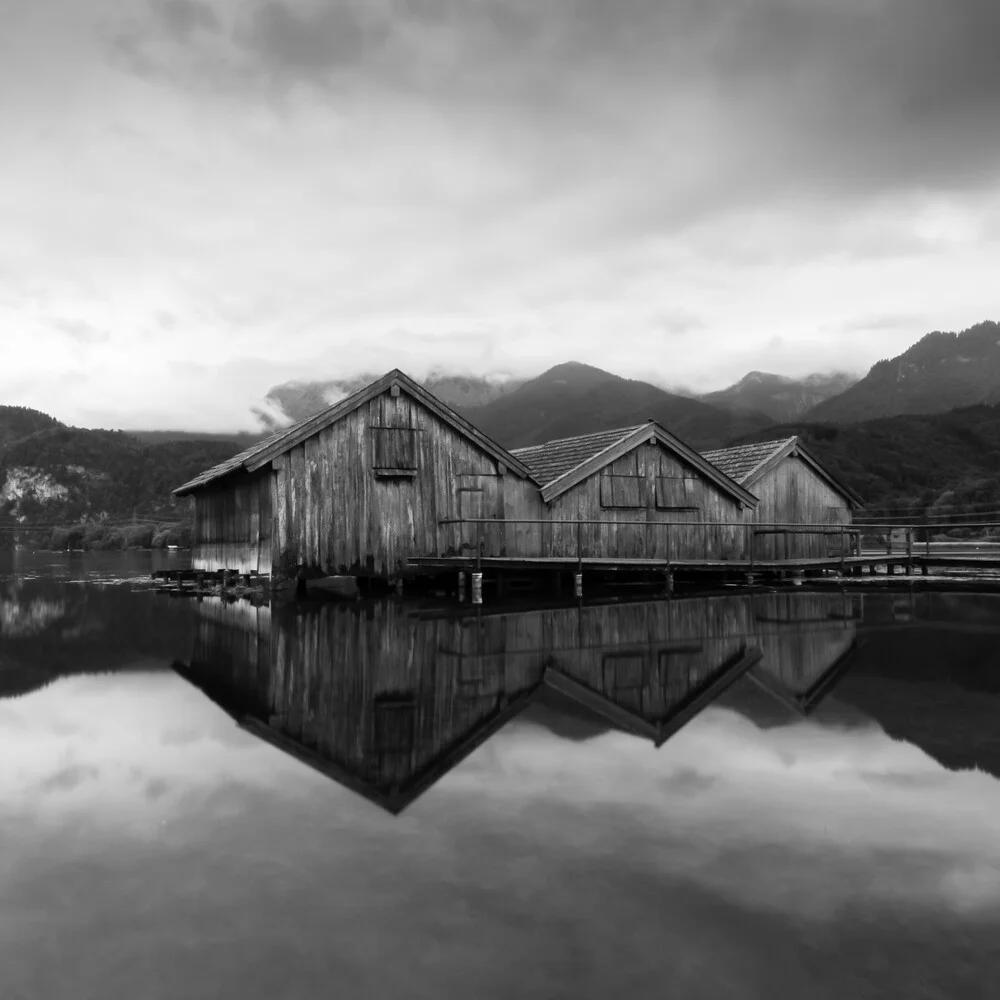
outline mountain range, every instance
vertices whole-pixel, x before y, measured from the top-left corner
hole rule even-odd
[[[696,398],[575,362],[558,365],[532,380],[432,374],[424,383],[502,445],[512,448],[567,436],[634,424],[654,418],[699,450],[799,434],[818,457],[874,507],[912,512],[1000,509],[1000,404],[1000,326],[983,322],[960,334],[930,334],[894,360],[879,362],[859,382],[841,372],[795,380],[754,371],[726,390]],[[0,406],[0,516],[71,520],[138,515],[177,520],[188,508],[171,500],[169,490],[248,445],[266,433],[223,434],[159,431],[121,432],[68,427],[47,414],[21,407]],[[371,379],[361,376],[278,386],[267,395],[269,429],[310,415]]]
[[[698,396],[704,402],[738,412],[752,411],[765,414],[777,422],[800,418],[822,402],[840,394],[859,381],[859,376],[846,372],[815,373],[799,379],[753,370],[736,383],[724,389]]]
[[[982,322],[960,333],[932,332],[897,357],[877,362],[862,379],[842,392],[815,405],[804,416],[811,421],[856,422],[880,417],[910,414],[939,414],[955,408],[982,403],[990,404],[1000,402],[1000,323]]]

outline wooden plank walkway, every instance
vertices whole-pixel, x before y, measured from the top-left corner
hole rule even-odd
[[[990,555],[918,556],[895,553],[891,555],[830,556],[822,559],[722,559],[616,559],[563,556],[484,556],[477,560],[475,556],[417,556],[409,560],[409,565],[423,569],[475,569],[477,564],[483,569],[588,569],[625,570],[632,569],[669,571],[681,569],[736,570],[747,573],[802,569],[833,569],[872,566],[902,566],[909,563],[915,566],[965,566],[1000,567],[1000,556]]]

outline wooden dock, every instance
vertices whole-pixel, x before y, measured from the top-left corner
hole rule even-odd
[[[746,557],[716,558],[706,544],[704,557],[662,558],[659,544],[648,547],[658,552],[656,558],[632,555],[616,558],[590,553],[584,540],[583,528],[592,522],[588,519],[561,521],[562,545],[549,545],[547,554],[498,554],[484,542],[491,526],[495,529],[497,522],[484,519],[474,523],[474,536],[479,538],[479,545],[459,554],[413,557],[407,564],[419,573],[457,572],[461,594],[465,576],[470,576],[475,601],[485,579],[503,593],[507,582],[548,576],[553,579],[573,575],[576,592],[581,594],[584,576],[605,580],[629,577],[664,582],[669,593],[676,581],[743,583],[789,580],[799,584],[807,577],[833,578],[847,582],[865,577],[904,577],[911,580],[941,570],[1000,570],[1000,543],[981,539],[930,541],[930,533],[937,525],[889,525],[753,524],[731,525],[747,533]],[[783,532],[793,535],[808,533],[828,539],[828,552],[823,556],[780,558],[756,558],[754,539]],[[730,527],[724,524],[684,524],[684,530],[709,532]],[[884,539],[884,549],[864,545],[863,537]],[[654,528],[669,533],[681,527],[664,521]],[[508,538],[515,534],[517,523],[506,522]],[[636,527],[646,530],[655,527],[637,522]]]

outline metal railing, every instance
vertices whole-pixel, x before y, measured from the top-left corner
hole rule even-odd
[[[1000,540],[968,539],[931,540],[929,529],[954,527],[996,530],[1000,537],[1000,520],[957,525],[874,523],[847,524],[774,522],[651,520],[611,520],[596,518],[441,518],[439,525],[456,527],[452,548],[457,555],[475,559],[478,567],[483,558],[536,558],[575,561],[602,559],[617,562],[658,562],[668,566],[674,562],[735,562],[753,569],[757,563],[838,562],[843,569],[850,558],[884,557],[910,560],[939,553],[959,555],[994,547],[1000,559]]]
[[[860,554],[861,528],[850,524],[810,523],[759,523],[740,521],[711,522],[680,520],[610,520],[598,518],[441,518],[438,524],[456,526],[452,548],[459,557],[467,552],[480,565],[483,558],[536,558],[575,561],[602,559],[612,562],[655,562],[669,565],[674,562],[733,562],[754,566],[757,561],[769,562],[800,558],[809,545],[791,545],[789,540],[797,536],[813,536],[812,553],[803,557],[820,560]],[[768,536],[774,536],[773,544],[767,544]],[[782,547],[786,555],[777,555]]]

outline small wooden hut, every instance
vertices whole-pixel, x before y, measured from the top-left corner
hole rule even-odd
[[[538,489],[527,466],[402,372],[394,370],[340,402],[238,454],[173,491],[177,497],[194,497],[195,517],[192,563],[194,569],[256,572],[276,580],[307,576],[349,575],[388,578],[401,574],[412,556],[461,555],[477,543],[475,525],[446,523],[457,518],[526,519],[540,516]],[[498,554],[504,554],[507,539],[502,531],[494,541]]]
[[[512,451],[539,482],[547,520],[539,543],[542,556],[574,557],[578,551],[586,558],[721,561],[746,559],[749,535],[743,528],[747,513],[757,507],[757,497],[653,420],[642,424],[615,430],[561,439]],[[578,520],[586,522],[578,526],[561,522]]]
[[[837,480],[807,449],[798,437],[793,437],[705,452],[702,457],[758,499],[750,519],[760,525],[783,525],[848,526],[852,524],[853,512],[863,506],[863,501],[852,489]],[[828,529],[811,532],[770,530],[755,537],[754,556],[760,559],[821,558],[840,553],[842,545],[850,546],[850,537]]]

